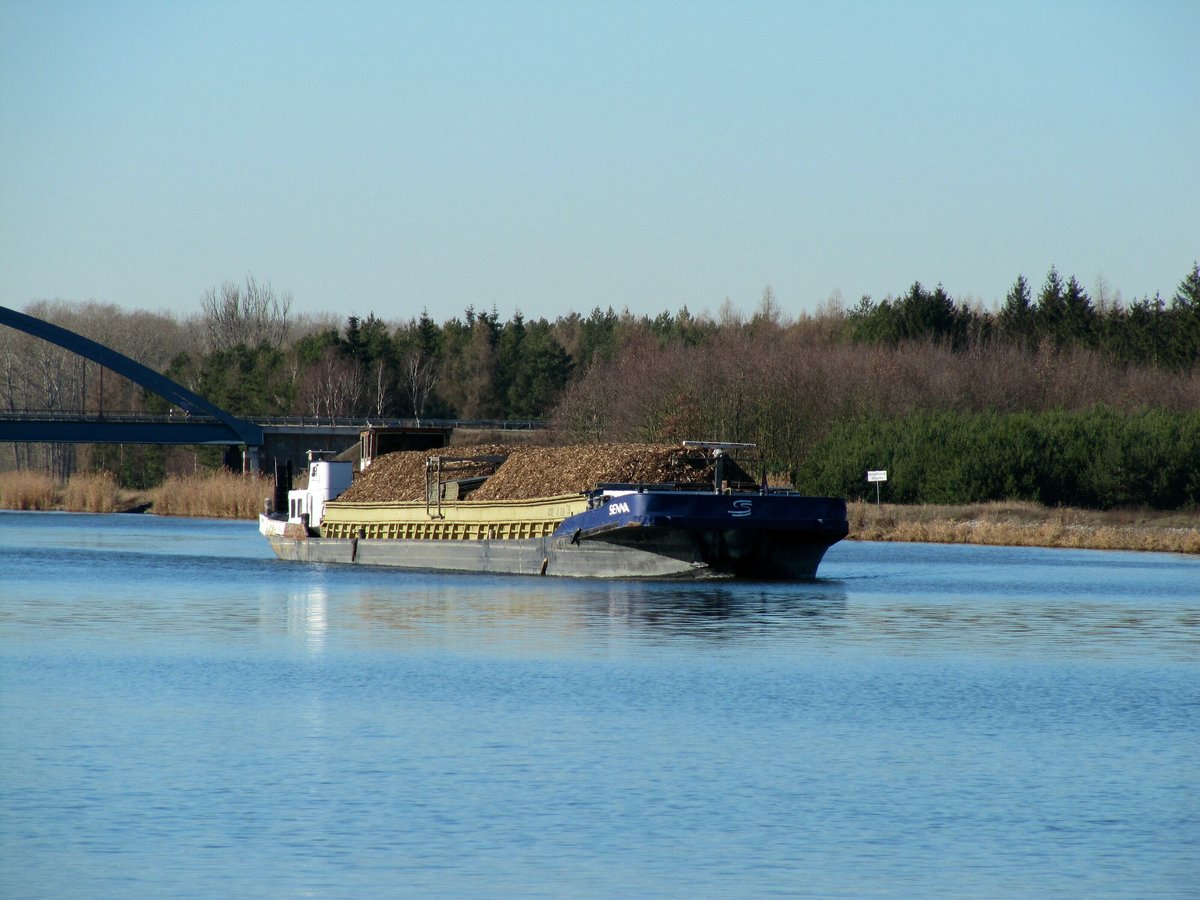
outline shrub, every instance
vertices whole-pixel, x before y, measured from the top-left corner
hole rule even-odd
[[[0,507],[19,510],[47,510],[55,507],[57,497],[58,483],[47,474],[25,470],[17,470],[0,474]]]
[[[869,469],[887,469],[890,476],[883,492],[891,502],[957,504],[993,501],[1029,501],[1051,506],[1075,506],[1098,509],[1143,505],[1158,509],[1176,509],[1200,504],[1200,414],[1152,410],[1124,415],[1102,406],[1078,414],[1059,411],[1007,414],[925,413],[884,421],[863,421],[837,429],[813,450],[795,476],[797,487],[809,492],[858,497],[868,496],[865,474]]]
[[[171,476],[152,492],[152,509],[154,513],[164,515],[253,519],[263,508],[263,500],[273,492],[273,481],[263,476],[238,475],[223,470],[208,474],[199,474],[188,476]]]
[[[119,499],[119,489],[115,476],[108,472],[80,473],[72,475],[65,486],[63,498],[63,508],[70,511],[101,513],[112,512],[118,509]]]

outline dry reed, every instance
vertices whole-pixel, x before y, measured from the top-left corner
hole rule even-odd
[[[108,472],[78,473],[71,476],[63,489],[62,508],[68,511],[80,512],[103,513],[114,512],[122,507],[120,490],[115,477]]]
[[[0,473],[0,508],[20,510],[48,510],[57,508],[59,485],[56,480],[44,473],[21,470]]]
[[[1074,509],[1051,509],[1028,503],[993,503],[958,507],[881,505],[858,502],[848,505],[852,539],[860,540],[1054,547],[1086,549],[1154,551],[1200,554],[1200,517],[1194,512],[1155,512],[1143,510],[1118,510],[1105,512]]]
[[[161,515],[253,519],[263,510],[265,500],[273,491],[273,482],[265,477],[233,474],[226,470],[207,474],[169,477],[151,493],[153,512]]]

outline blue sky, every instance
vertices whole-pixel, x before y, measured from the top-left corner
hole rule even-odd
[[[715,313],[725,299],[750,313],[768,284],[787,315],[811,311],[837,291],[846,302],[902,292],[916,279],[988,305],[1000,302],[1019,273],[1038,286],[1052,264],[1093,291],[1100,276],[1128,301],[1158,291],[1169,297],[1200,254],[1200,2],[881,3],[531,2],[323,3],[297,2],[75,2],[0,0],[0,304],[19,307],[37,299],[94,300],[185,315],[196,311],[206,289],[251,275],[293,295],[295,311],[447,319],[469,306],[537,317],[610,306],[648,314],[681,308]]]

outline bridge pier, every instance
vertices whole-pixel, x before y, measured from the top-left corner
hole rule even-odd
[[[240,447],[236,445],[230,445],[225,448],[222,459],[223,466],[233,472],[256,475],[265,471],[265,460],[262,446],[252,446]]]
[[[365,455],[372,457],[395,451],[432,449],[447,446],[454,428],[444,426],[410,426],[372,427],[364,425],[287,425],[263,424],[264,445],[259,450],[258,464],[261,471],[272,471],[276,461],[282,464],[291,461],[294,470],[302,471],[307,467],[309,450],[320,450],[340,454],[353,451],[356,462]]]
[[[290,461],[295,471],[304,472],[308,463],[307,450],[328,451],[338,455],[358,445],[359,439],[357,430],[352,434],[329,434],[310,429],[302,433],[278,433],[270,426],[264,430],[264,445],[253,449],[259,471],[272,472],[276,462],[284,464]],[[252,448],[247,448],[247,456]]]

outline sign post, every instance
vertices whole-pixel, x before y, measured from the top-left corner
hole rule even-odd
[[[880,504],[880,483],[887,481],[887,470],[872,470],[867,472],[867,479],[868,483],[875,483],[876,491],[876,496],[877,508]]]

